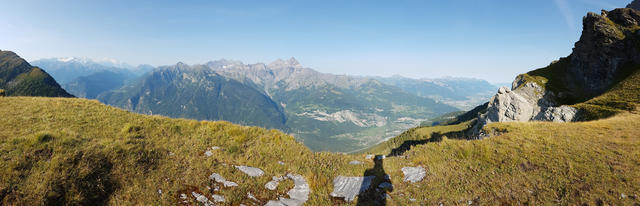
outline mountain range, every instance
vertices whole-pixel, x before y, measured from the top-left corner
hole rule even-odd
[[[243,124],[254,125],[278,129],[294,135],[313,150],[340,151],[344,152],[362,148],[381,141],[386,137],[391,137],[405,129],[415,126],[425,119],[458,109],[429,99],[410,94],[396,87],[384,84],[374,79],[320,73],[314,70],[302,67],[294,58],[289,60],[278,60],[270,64],[246,64],[236,61],[220,60],[192,66],[180,63],[172,66],[161,67],[142,78],[136,83],[99,95],[98,99],[105,103],[141,113],[165,115],[184,118],[225,120]]]
[[[183,63],[155,68],[149,65],[131,66],[82,58],[52,58],[33,61],[32,64],[50,69],[53,77],[62,81],[62,88],[79,97],[97,99],[104,103],[140,113],[203,120],[224,120],[239,124],[259,126],[281,130],[295,136],[313,150],[349,152],[364,148],[394,136],[431,118],[442,114],[467,108],[473,104],[486,101],[497,88],[482,80],[458,78],[424,79],[419,80],[397,76],[389,78],[379,77],[362,77],[327,74],[303,67],[296,59],[277,60],[269,64],[245,64],[239,61],[222,59],[199,65],[188,65]]]

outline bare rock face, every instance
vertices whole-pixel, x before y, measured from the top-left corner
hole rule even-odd
[[[562,105],[558,106],[554,101],[554,96],[553,92],[548,91],[533,82],[528,82],[523,85],[514,84],[517,89],[512,91],[505,87],[500,88],[498,92],[489,102],[486,113],[480,115],[476,124],[472,130],[472,137],[480,139],[486,136],[481,130],[484,125],[493,122],[511,122],[542,121],[565,122],[573,121],[576,117],[578,110],[572,107]]]
[[[603,11],[600,15],[590,12],[583,20],[583,31],[580,40],[576,43],[570,58],[570,65],[565,73],[565,78],[568,83],[569,89],[588,97],[592,97],[602,93],[608,89],[614,82],[619,71],[625,64],[632,63],[636,64],[640,63],[640,52],[636,42],[639,34],[633,28],[638,26],[640,21],[640,10],[625,8],[620,8],[609,11]],[[639,1],[634,1],[627,7],[633,7],[638,8]]]

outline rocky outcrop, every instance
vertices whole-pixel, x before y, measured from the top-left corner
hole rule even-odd
[[[505,87],[500,88],[495,96],[490,100],[485,113],[478,116],[478,119],[471,131],[471,137],[477,139],[485,138],[488,135],[482,132],[482,127],[488,123],[497,122],[508,122],[539,121],[568,122],[575,120],[578,109],[564,105],[558,105],[555,101],[556,97],[555,93],[542,87],[534,82],[526,82],[519,79],[515,79],[513,87],[517,89],[512,90]]]
[[[568,122],[574,120],[578,111],[575,108],[555,103],[554,98],[556,96],[553,92],[546,90],[534,82],[524,82],[516,80],[516,82],[520,82],[524,85],[514,84],[515,89],[513,91],[505,87],[500,88],[497,93],[489,102],[486,113],[479,115],[478,120],[472,131],[472,137],[477,138],[482,138],[486,136],[481,130],[484,125],[493,122],[506,122],[541,121]]]
[[[473,138],[483,138],[487,136],[482,130],[483,125],[493,122],[536,121],[568,122],[580,119],[580,110],[567,105],[579,103],[600,95],[613,86],[624,74],[625,65],[640,65],[640,9],[640,1],[635,0],[625,8],[615,9],[611,11],[603,11],[600,15],[590,12],[583,20],[583,30],[580,40],[576,42],[572,53],[569,57],[558,60],[547,67],[519,75],[514,81],[511,90],[504,87],[499,89],[498,93],[489,102],[484,113],[478,115],[476,122],[467,135]]]
[[[583,20],[583,31],[580,40],[576,43],[570,58],[570,65],[568,65],[563,77],[567,84],[567,89],[578,95],[588,98],[593,97],[604,92],[614,83],[621,68],[626,64],[632,63],[636,64],[640,63],[640,53],[637,42],[639,34],[637,32],[640,19],[640,11],[635,9],[623,8],[610,11],[602,11],[600,15],[590,12]],[[631,4],[638,5],[637,0]]]

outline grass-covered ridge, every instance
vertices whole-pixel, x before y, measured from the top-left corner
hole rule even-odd
[[[264,185],[272,176],[293,173],[303,175],[310,184],[311,192],[307,205],[329,205],[340,202],[330,199],[333,178],[339,175],[360,176],[373,166],[373,162],[365,159],[364,155],[347,155],[328,153],[313,153],[291,137],[275,130],[239,126],[228,123],[186,120],[136,114],[106,106],[94,101],[81,99],[20,97],[0,97],[0,179],[0,201],[9,204],[31,205],[47,203],[151,204],[173,205],[180,201],[179,194],[196,190],[207,196],[213,193],[225,196],[228,204],[250,203],[246,195],[249,191],[263,203],[286,193],[293,186],[291,182],[283,182],[275,192],[264,189]],[[621,113],[609,119],[578,123],[502,123],[488,125],[495,130],[508,132],[484,140],[474,141],[451,139],[441,135],[439,140],[413,146],[399,155],[385,159],[383,168],[391,177],[394,188],[386,202],[390,205],[416,205],[420,203],[451,205],[470,200],[480,204],[528,202],[534,204],[595,204],[602,202],[616,205],[638,203],[640,194],[640,117],[636,110]],[[401,168],[407,166],[422,166],[428,171],[424,181],[413,184],[403,182]],[[213,183],[206,178],[213,172],[220,173],[226,178],[240,184],[237,188],[225,188],[216,193],[206,188]],[[266,175],[252,179],[231,166],[246,165],[262,168]],[[409,130],[407,136],[424,138],[438,131],[427,128]],[[213,155],[208,157],[203,153],[213,146],[220,146],[222,150],[212,150]],[[440,133],[457,130],[456,126],[438,128]],[[364,165],[348,165],[351,160],[363,161]],[[385,155],[391,151],[383,149],[377,151]]]
[[[49,74],[40,68],[31,66],[30,64],[13,52],[0,50],[0,89],[5,90],[5,96],[37,96],[60,97],[73,97],[63,89],[60,86]]]

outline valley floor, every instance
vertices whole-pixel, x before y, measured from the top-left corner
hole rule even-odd
[[[264,187],[274,176],[301,175],[308,184],[310,191],[306,205],[321,205],[371,203],[360,197],[350,202],[329,196],[334,190],[334,179],[339,176],[379,176],[372,182],[376,186],[385,174],[389,176],[393,189],[381,192],[387,205],[481,204],[585,204],[594,205],[602,204],[623,205],[640,204],[640,115],[637,111],[625,112],[603,120],[575,123],[546,123],[542,122],[489,124],[490,129],[503,133],[486,139],[473,141],[450,139],[436,134],[459,129],[454,127],[424,127],[408,131],[418,144],[376,163],[365,154],[353,155],[312,152],[292,137],[275,130],[239,126],[226,122],[197,121],[136,114],[84,99],[21,97],[2,97],[0,101],[0,199],[4,205],[69,204],[151,205],[200,204],[195,193],[203,195],[213,202],[213,194],[224,197],[225,201],[219,204],[238,205],[261,205],[280,197],[289,198],[287,192],[294,187],[294,181],[284,180],[272,191]],[[414,183],[404,181],[403,167],[423,167],[426,172],[424,178]],[[263,176],[251,177],[233,167],[240,165],[256,167],[264,171]],[[227,187],[209,178],[214,172],[239,186]],[[375,150],[377,154],[389,154],[394,148],[382,147]],[[357,159],[361,164],[348,164]]]

